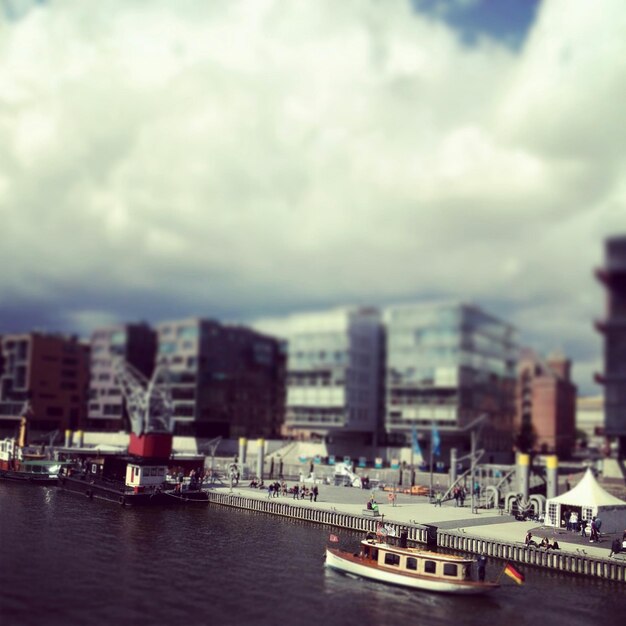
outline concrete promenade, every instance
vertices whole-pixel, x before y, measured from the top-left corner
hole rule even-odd
[[[398,494],[394,507],[388,500],[388,492],[376,489],[372,490],[324,485],[318,485],[319,491],[318,502],[310,502],[308,498],[295,500],[292,495],[272,497],[271,501],[353,515],[362,515],[368,501],[373,494],[379,508],[383,521],[399,524],[411,524],[432,525],[442,530],[453,531],[479,539],[523,544],[526,533],[530,530],[538,543],[544,537],[557,541],[562,553],[598,559],[608,559],[614,535],[602,535],[600,543],[590,543],[588,539],[567,530],[541,526],[535,521],[516,521],[513,516],[501,513],[496,509],[479,509],[473,514],[471,508],[471,499],[466,499],[464,507],[456,507],[453,499],[438,506],[430,503],[427,497]],[[269,501],[267,489],[249,488],[246,481],[231,489],[225,486],[204,485],[212,491]],[[623,562],[626,556],[622,553],[610,561]],[[287,481],[289,487],[297,483]]]

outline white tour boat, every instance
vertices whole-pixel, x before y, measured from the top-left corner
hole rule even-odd
[[[370,537],[361,541],[360,553],[352,553],[333,548],[326,548],[326,566],[342,572],[391,584],[429,591],[457,594],[483,594],[499,587],[499,583],[472,579],[471,572],[474,558],[437,553],[420,549],[393,545]]]

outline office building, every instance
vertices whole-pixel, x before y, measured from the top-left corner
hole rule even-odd
[[[604,421],[604,397],[600,395],[586,396],[577,398],[576,407],[576,430],[585,436],[585,447],[591,452],[605,452]]]
[[[211,320],[192,318],[183,320],[162,323],[157,326],[158,340],[157,366],[166,365],[170,373],[172,392],[175,410],[175,434],[203,437],[277,437],[284,419],[285,383],[285,358],[282,346],[278,340],[241,326],[227,325]]]
[[[3,335],[2,340],[2,373],[0,377],[0,418],[6,430],[17,423],[26,401],[30,402],[29,432],[44,435],[58,431],[61,438],[65,429],[77,429],[82,427],[86,408],[89,376],[89,346],[80,342],[77,338],[38,333]]]
[[[560,354],[553,354],[545,361],[536,353],[531,350],[523,350],[518,366],[518,380],[516,396],[516,415],[515,424],[516,446],[521,452],[534,452],[546,454],[555,454],[562,458],[569,458],[575,449],[576,429],[576,403],[577,389],[571,380],[571,361]]]
[[[329,311],[293,314],[282,318],[259,321],[255,326],[284,339],[287,344],[287,402],[284,434],[298,438],[336,441],[348,438],[354,443],[375,444],[381,429],[383,334],[379,311],[372,308],[339,308]]]
[[[122,359],[134,367],[149,379],[153,372],[156,349],[156,332],[145,323],[139,324],[122,324],[96,330],[92,333],[91,342],[90,381],[87,429],[98,431],[111,431],[130,430],[126,403],[114,372],[115,360]]]
[[[617,443],[616,450],[620,458],[626,457],[626,235],[607,239],[605,243],[605,265],[595,273],[606,289],[606,318],[596,322],[596,328],[602,333],[604,345],[604,372],[598,375],[597,380],[604,384],[605,412],[605,435]]]
[[[389,444],[408,443],[411,432],[415,426],[424,453],[429,456],[430,432],[434,425],[441,437],[442,461],[448,462],[450,448],[456,448],[459,455],[469,450],[470,440],[468,426],[483,416],[480,445],[488,451],[482,462],[506,461],[511,456],[516,357],[515,331],[512,326],[472,305],[449,303],[426,303],[391,306],[384,311],[386,335],[386,383],[385,424]]]

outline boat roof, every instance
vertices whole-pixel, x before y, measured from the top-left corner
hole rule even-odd
[[[472,557],[467,557],[449,554],[438,553],[420,548],[415,548],[409,547],[405,548],[387,543],[376,539],[365,539],[360,542],[365,545],[372,546],[382,550],[396,553],[435,560],[462,563],[473,563],[475,559]]]
[[[47,459],[26,459],[21,461],[21,465],[40,466],[65,465],[69,465],[73,463],[66,461],[53,460]]]

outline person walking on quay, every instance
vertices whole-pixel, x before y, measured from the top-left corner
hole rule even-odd
[[[312,488],[313,500],[315,502],[317,502],[317,498],[319,494],[319,490],[317,486],[318,485],[314,485],[313,490]]]
[[[611,546],[611,550],[609,556],[610,559],[614,554],[619,554],[622,550],[622,543],[618,537],[616,537],[613,541]]]
[[[599,537],[598,533],[597,522],[596,517],[592,517],[590,535],[590,543],[597,542]]]
[[[582,519],[580,523],[580,531],[581,537],[587,538],[586,532],[586,529],[588,524],[587,520]]]
[[[392,491],[393,492],[389,492],[388,497],[388,501],[394,508],[395,506],[396,498],[396,494]]]
[[[464,507],[464,503],[466,495],[465,489],[462,485],[459,489],[459,493],[460,507]]]
[[[293,499],[298,499],[298,496],[299,488],[297,484],[293,486]]]

